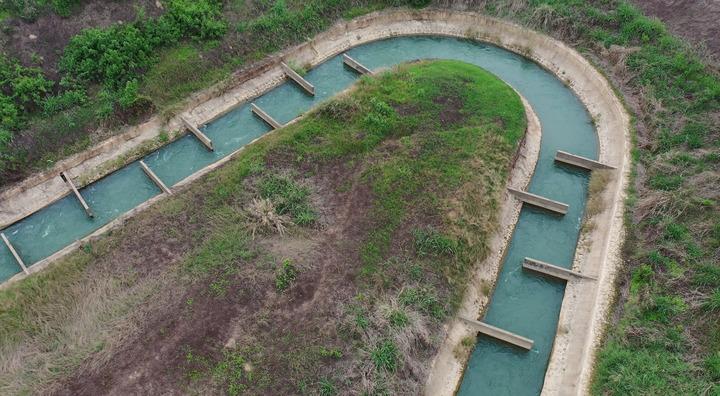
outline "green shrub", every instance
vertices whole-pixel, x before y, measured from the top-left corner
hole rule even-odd
[[[109,89],[121,89],[155,62],[155,50],[162,46],[169,46],[184,38],[203,40],[220,38],[225,32],[227,26],[222,19],[220,3],[210,0],[193,1],[187,0],[172,0],[168,5],[168,12],[155,20],[139,20],[130,24],[120,24],[105,28],[90,28],[73,37],[64,52],[59,65],[63,72],[85,82],[96,82],[104,84]]]
[[[399,351],[393,341],[389,340],[383,340],[371,352],[371,358],[377,370],[381,370],[389,372],[394,372],[398,369],[399,363]]]

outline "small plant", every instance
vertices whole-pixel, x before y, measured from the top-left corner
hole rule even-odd
[[[720,380],[720,351],[712,354],[705,362],[711,376],[715,380]]]
[[[320,347],[319,352],[320,356],[323,357],[329,357],[334,359],[338,359],[342,358],[343,354],[341,350],[337,348],[331,347],[333,348]]]
[[[318,384],[319,388],[319,394],[322,396],[333,396],[337,394],[337,391],[334,384],[328,379],[324,379],[326,378],[320,380]]]
[[[407,326],[409,323],[409,319],[407,315],[404,311],[398,310],[394,310],[389,314],[388,319],[391,325],[391,326],[401,328]]]
[[[376,369],[391,372],[395,372],[399,365],[399,351],[393,341],[389,340],[384,340],[377,345],[376,348],[371,351],[371,357]]]
[[[316,215],[310,206],[309,198],[310,192],[308,188],[299,185],[288,177],[277,175],[268,175],[261,179],[258,186],[261,198],[271,200],[278,215],[290,216],[297,225],[311,225],[316,219]]]
[[[720,311],[720,288],[714,289],[714,291],[703,304],[702,307],[707,311],[715,313]]]
[[[413,235],[415,240],[415,245],[416,251],[419,256],[435,255],[450,256],[456,256],[458,249],[458,245],[456,241],[448,237],[443,235],[431,228],[427,228],[425,229],[418,229],[413,231]]]
[[[473,336],[466,336],[456,345],[453,351],[455,357],[459,360],[463,360],[467,358],[472,350],[476,343],[476,338]]]
[[[685,311],[688,307],[681,297],[675,296],[656,296],[652,304],[644,310],[644,318],[650,321],[654,321],[667,324],[671,322],[673,318]]]
[[[276,274],[275,282],[276,288],[279,292],[282,292],[289,288],[296,278],[298,273],[298,271],[292,263],[290,259],[285,259]]]
[[[400,292],[399,301],[406,306],[413,306],[419,309],[420,311],[433,317],[439,319],[443,317],[445,313],[442,305],[432,290],[428,288],[421,288],[409,287],[404,289]]]

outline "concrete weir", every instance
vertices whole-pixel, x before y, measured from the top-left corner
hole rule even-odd
[[[273,129],[277,129],[282,127],[283,125],[277,121],[264,111],[252,102],[251,107],[251,111],[272,127]]]
[[[465,318],[461,318],[471,325],[480,333],[505,342],[524,349],[529,350],[533,348],[534,341],[499,328],[480,321]]]
[[[558,150],[555,157],[555,161],[563,163],[582,168],[588,170],[611,169],[615,169],[615,167],[593,160],[580,156],[575,155],[561,150]]]
[[[302,88],[309,94],[315,96],[315,89],[313,85],[306,80],[285,63],[281,61],[281,66],[287,77],[294,81],[296,83]]]
[[[510,192],[523,202],[563,215],[567,213],[569,206],[566,204],[524,191],[517,190],[512,188],[508,188],[509,192]]]
[[[18,264],[22,269],[25,274],[29,274],[29,272],[26,266],[21,258],[13,246],[4,233],[0,233],[0,237],[8,248]]]
[[[361,64],[357,61],[346,54],[343,54],[343,63],[351,68],[357,72],[364,75],[367,74],[372,74],[372,71],[368,68]]]
[[[595,278],[586,275],[561,267],[538,260],[526,257],[525,258],[523,264],[523,269],[529,270],[556,278],[561,280],[568,281],[580,279],[589,279],[594,280]]]
[[[88,216],[92,218],[94,215],[91,209],[82,196],[74,184],[71,178],[70,178],[64,171],[60,173],[60,176],[65,183],[66,183],[78,200]]]
[[[171,191],[157,175],[146,165],[144,161],[140,160],[139,163],[142,169],[151,180],[166,194],[171,195],[172,193]]]
[[[210,139],[194,125],[187,120],[186,118],[181,116],[180,118],[190,132],[194,134],[201,143],[207,147],[210,151],[214,151],[212,140]]]

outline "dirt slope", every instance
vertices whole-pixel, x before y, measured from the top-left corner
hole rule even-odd
[[[667,24],[672,32],[677,34],[695,44],[704,44],[717,61],[720,57],[720,1],[714,0],[635,0],[634,3],[638,6],[648,15],[657,17]]]

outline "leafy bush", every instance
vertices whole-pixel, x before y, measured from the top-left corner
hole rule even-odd
[[[65,50],[59,66],[63,72],[85,82],[98,82],[111,89],[121,89],[156,61],[155,51],[158,47],[171,45],[183,38],[189,38],[201,40],[220,38],[225,32],[227,27],[221,16],[221,3],[211,0],[192,1],[188,0],[172,0],[168,5],[167,13],[155,20],[139,20],[130,24],[120,24],[105,28],[90,28],[73,37]]]

